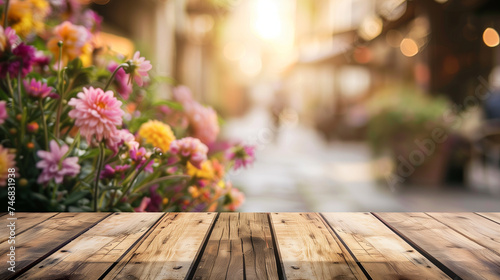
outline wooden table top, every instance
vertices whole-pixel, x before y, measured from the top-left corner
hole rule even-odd
[[[0,270],[0,279],[141,279],[500,279],[500,213],[16,213],[14,217],[6,214],[0,217],[7,224],[15,221],[15,244],[9,243],[10,228],[0,225],[0,262],[4,268]],[[15,273],[7,270],[11,246],[15,246]]]

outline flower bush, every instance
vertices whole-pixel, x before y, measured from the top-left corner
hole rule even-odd
[[[0,186],[0,197],[7,197],[7,170],[16,169],[16,211],[218,211],[223,210],[234,211],[244,202],[244,195],[227,180],[227,172],[247,166],[254,161],[254,147],[221,140],[218,136],[220,130],[217,112],[193,99],[190,90],[184,86],[173,87],[173,100],[155,100],[151,85],[156,82],[151,73],[152,65],[138,50],[131,56],[109,52],[96,41],[102,20],[97,14],[74,1],[13,0],[0,2],[3,25],[0,29]]]

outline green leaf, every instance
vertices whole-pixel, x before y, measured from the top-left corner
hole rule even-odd
[[[80,191],[78,192],[74,192],[69,195],[64,202],[65,205],[69,205],[75,203],[79,200],[83,198],[89,194],[91,193],[88,191]]]
[[[183,110],[183,106],[180,103],[168,100],[161,100],[153,102],[152,106],[158,106],[165,105],[175,110],[179,110],[179,111]]]

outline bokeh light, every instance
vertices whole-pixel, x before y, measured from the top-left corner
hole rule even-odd
[[[483,33],[483,40],[485,44],[489,47],[494,47],[498,46],[500,42],[500,38],[498,32],[494,29],[490,27],[487,27]]]
[[[361,38],[367,41],[371,40],[377,37],[382,31],[383,27],[383,23],[381,18],[376,16],[371,16],[373,17],[366,18],[362,23],[358,32]]]
[[[400,49],[403,54],[404,55],[408,57],[412,57],[416,55],[419,51],[419,48],[417,44],[414,40],[409,38],[406,38],[402,40],[400,45]]]

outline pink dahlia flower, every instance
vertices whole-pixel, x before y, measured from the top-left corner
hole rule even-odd
[[[170,146],[170,151],[171,153],[180,157],[185,160],[189,161],[192,165],[201,170],[201,163],[207,159],[207,154],[208,150],[207,146],[198,139],[190,137],[186,137],[178,140],[173,141]]]
[[[42,82],[43,81],[38,81],[34,78],[29,81],[24,81],[25,91],[26,89],[27,94],[33,97],[38,98],[45,98],[50,95],[53,91],[52,87],[47,86],[47,84]]]
[[[38,151],[37,154],[41,159],[36,165],[37,168],[43,169],[37,181],[39,184],[46,183],[53,179],[58,184],[62,183],[64,176],[73,176],[77,175],[80,171],[80,166],[78,163],[78,157],[73,157],[63,158],[69,149],[67,145],[60,147],[54,139],[50,143],[50,151]]]
[[[201,140],[205,144],[209,145],[215,142],[220,131],[217,114],[211,107],[205,107],[200,104],[196,104],[191,112],[189,112],[189,118],[192,128],[193,132],[193,136]]]
[[[255,158],[255,146],[243,145],[245,146],[237,146],[232,148],[227,151],[226,156],[229,160],[234,161],[234,170],[237,170],[242,167],[246,167],[254,162]]]
[[[144,83],[143,78],[147,78],[148,76],[148,71],[152,69],[152,66],[149,60],[147,60],[143,57],[140,56],[140,53],[141,52],[137,51],[131,60],[131,68],[130,66],[127,72],[130,74],[130,79],[134,79],[138,86],[142,86]]]
[[[124,111],[119,107],[123,104],[115,98],[112,91],[108,91],[104,92],[103,89],[90,87],[91,88],[83,88],[83,92],[78,93],[77,98],[73,98],[67,103],[74,108],[68,114],[70,117],[75,119],[75,125],[80,128],[81,135],[85,136],[89,145],[94,134],[98,142],[104,139],[111,139],[117,132],[116,126],[122,125],[122,118]]]
[[[195,101],[192,97],[191,91],[185,86],[179,86],[173,89],[173,95],[174,99],[183,105],[183,109],[189,120],[193,136],[199,139],[206,145],[210,145],[214,143],[220,131],[217,114],[211,107],[206,107]]]
[[[122,67],[116,73],[114,82],[116,86],[116,91],[121,95],[123,99],[127,100],[132,92],[133,90],[132,84],[128,83],[129,79],[130,79],[128,73],[127,75],[125,71]],[[108,69],[111,73],[114,72],[119,65],[115,62],[111,62],[108,66]]]
[[[6,101],[0,101],[0,125],[3,124],[8,117],[8,115],[6,105]]]

